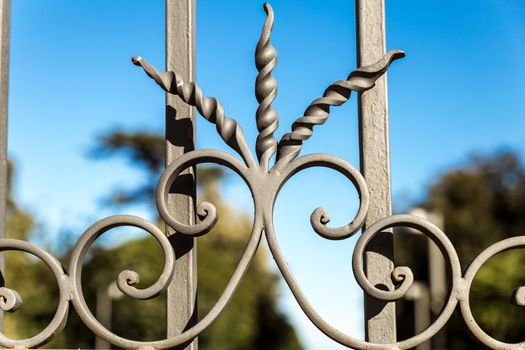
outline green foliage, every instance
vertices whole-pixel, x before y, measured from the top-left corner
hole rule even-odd
[[[278,278],[268,267],[268,259],[262,250],[255,257],[241,284],[223,313],[199,338],[199,347],[204,350],[283,349],[298,350],[302,347],[293,329],[284,315],[277,310]],[[221,218],[212,232],[198,239],[198,313],[201,318],[207,314],[222,293],[236,266],[250,234],[251,222],[245,214],[234,214],[220,196],[218,183],[225,174],[218,168],[199,169],[203,196],[215,204]],[[160,274],[164,263],[163,252],[154,238],[148,237],[131,241],[111,249],[96,246],[92,248],[82,272],[83,294],[92,313],[96,313],[97,292],[104,293],[120,272],[126,269],[137,271],[140,275],[139,288],[144,288],[154,283]],[[58,290],[49,283],[55,279],[43,264],[25,254],[18,254],[9,259],[11,267],[7,276],[10,286],[19,291],[24,301],[22,308],[7,319],[7,334],[14,337],[27,337],[35,334],[47,325],[56,309]],[[159,134],[114,132],[101,137],[93,153],[97,156],[123,156],[140,169],[145,171],[145,182],[137,188],[121,190],[112,202],[121,204],[151,200],[156,179],[163,168],[164,156],[164,140]],[[165,338],[166,330],[165,293],[159,297],[144,301],[136,300],[125,296],[112,302],[111,328],[117,335],[138,340],[155,340]],[[95,339],[72,308],[65,330],[45,347],[51,348],[93,348]],[[32,225],[31,217],[23,212],[11,210],[10,215],[10,232],[18,238],[27,239]],[[126,234],[126,229],[119,229],[118,234]]]
[[[468,163],[460,168],[448,171],[434,184],[430,187],[426,200],[422,204],[427,210],[444,214],[444,230],[456,248],[464,273],[472,260],[492,244],[509,237],[525,234],[525,169],[517,155],[508,152],[487,156],[472,157]],[[470,301],[473,313],[479,325],[488,333],[501,341],[516,342],[524,340],[525,328],[524,308],[510,304],[510,299],[514,289],[525,284],[525,274],[521,267],[525,265],[525,254],[523,250],[517,249],[501,253],[490,259],[477,274],[471,289]],[[399,235],[396,244],[404,252],[399,254],[398,264],[407,264],[413,268],[417,280],[428,281],[427,268],[426,242],[422,242],[420,237]],[[480,349],[484,348],[470,339],[457,318],[453,318],[445,327],[448,340],[447,349]],[[399,318],[406,319],[412,318],[412,309],[404,303],[400,303]],[[414,332],[400,322],[400,333],[406,337]],[[406,247],[413,247],[408,254]]]
[[[456,248],[464,271],[476,256],[493,243],[525,232],[525,169],[516,154],[501,153],[492,156],[474,157],[462,167],[446,172],[429,189],[423,205],[427,210],[443,213],[446,232]],[[215,323],[199,337],[200,348],[206,350],[277,349],[298,350],[303,348],[286,317],[277,310],[277,276],[269,270],[266,256],[262,250],[257,255],[231,302]],[[247,216],[234,214],[220,196],[219,181],[224,175],[219,168],[199,169],[200,187],[206,199],[216,204],[221,218],[212,232],[198,239],[199,302],[198,311],[201,318],[211,309],[221,294],[235,267],[247,241],[251,224]],[[508,303],[514,288],[525,285],[525,275],[520,267],[525,265],[525,253],[520,250],[511,250],[491,258],[478,273],[473,283],[470,300],[474,316],[483,329],[497,339],[510,342],[524,341],[525,327],[524,309]],[[57,289],[49,270],[44,264],[21,253],[8,253],[8,268],[6,276],[9,286],[21,292],[25,304],[17,313],[6,316],[6,334],[15,337],[27,337],[35,334],[47,325],[56,309]],[[106,288],[123,269],[133,269],[141,274],[141,288],[151,285],[160,274],[163,263],[163,252],[152,237],[130,241],[113,249],[93,248],[83,271],[84,293],[90,309],[94,314],[97,289]],[[137,188],[122,190],[113,198],[115,203],[129,203],[153,199],[154,182],[163,167],[163,138],[157,134],[116,132],[103,136],[93,154],[97,156],[124,156],[132,164],[145,171],[145,182]],[[133,339],[150,340],[163,338],[165,334],[165,294],[148,301],[139,301],[126,297],[113,301],[112,328],[117,334]],[[396,264],[412,266],[416,280],[428,282],[426,241],[420,236],[396,234]],[[94,337],[72,310],[66,330],[47,346],[53,348],[75,347],[93,348]],[[8,204],[8,235],[13,238],[28,239],[33,223],[30,215],[20,210],[10,197]],[[468,337],[455,315],[446,326],[446,349],[483,349]],[[399,320],[414,319],[411,303],[400,301],[398,305]],[[415,334],[409,322],[398,322],[399,339]]]
[[[432,210],[436,210],[442,212],[446,218],[445,227],[450,239],[461,253],[460,258],[464,267],[489,245],[508,237],[519,235],[525,233],[525,217],[523,210],[525,206],[525,170],[516,155],[511,153],[503,153],[490,157],[473,157],[468,165],[462,169],[448,172],[435,184],[430,189],[428,199],[425,206]]]
[[[24,302],[24,306],[14,314],[5,313],[5,320],[4,327],[6,334],[16,338],[26,337],[35,335],[43,329],[51,318],[47,318],[50,314],[50,309],[58,304],[58,286],[54,283],[55,279],[47,266],[23,253],[8,251],[6,255],[6,272],[4,277],[10,287],[20,292]],[[19,208],[11,196],[11,188],[13,168],[12,164],[8,162],[8,187],[7,210],[7,238],[26,240],[30,239],[30,233],[33,228],[34,224],[30,215]]]

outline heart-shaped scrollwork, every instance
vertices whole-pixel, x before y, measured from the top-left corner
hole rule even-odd
[[[212,203],[201,203],[196,210],[201,221],[192,225],[181,224],[167,207],[167,195],[176,178],[184,169],[203,163],[212,163],[230,168],[243,179],[253,196],[255,212],[253,226],[245,249],[225,289],[212,309],[194,325],[181,333],[162,340],[146,342],[127,339],[116,335],[97,321],[87,306],[82,290],[82,267],[90,248],[98,237],[111,229],[121,226],[132,226],[145,230],[157,240],[163,250],[165,261],[162,273],[154,284],[144,289],[135,288],[140,278],[137,272],[126,270],[119,274],[117,284],[121,291],[131,297],[141,299],[153,298],[167,288],[174,275],[174,251],[168,239],[159,228],[144,219],[124,215],[105,218],[88,228],[75,245],[67,273],[53,256],[27,242],[9,239],[0,239],[0,251],[15,250],[27,252],[41,259],[51,270],[59,286],[59,303],[54,317],[44,330],[29,339],[13,340],[0,333],[0,346],[7,348],[27,348],[40,346],[59,333],[65,324],[70,302],[83,321],[96,335],[121,348],[171,348],[187,344],[200,334],[217,318],[233,295],[255,254],[264,232],[275,261],[297,301],[305,313],[317,327],[329,337],[346,346],[357,349],[410,349],[429,339],[444,326],[459,302],[461,314],[472,336],[488,347],[502,349],[524,349],[525,343],[510,344],[501,342],[487,335],[477,324],[470,309],[469,299],[470,287],[477,272],[491,256],[508,249],[525,248],[525,236],[514,237],[497,243],[487,249],[474,260],[463,277],[457,253],[447,236],[436,226],[420,218],[407,215],[393,215],[380,220],[366,229],[357,242],[352,259],[354,273],[359,284],[366,293],[380,300],[393,301],[405,296],[413,281],[413,275],[409,267],[397,267],[391,272],[395,290],[383,290],[370,283],[363,270],[362,261],[366,246],[375,235],[388,228],[403,226],[418,230],[430,238],[440,249],[448,265],[451,279],[448,298],[440,314],[428,328],[408,339],[389,344],[376,344],[354,338],[338,330],[323,319],[312,306],[301,289],[279,247],[273,225],[273,212],[276,199],[281,189],[292,176],[303,170],[314,167],[330,168],[346,177],[355,187],[359,197],[359,210],[349,224],[336,228],[328,227],[329,215],[325,209],[319,208],[312,213],[310,219],[313,230],[324,238],[338,240],[350,237],[361,229],[366,218],[369,204],[369,195],[366,183],[360,172],[349,163],[333,155],[311,154],[299,157],[303,142],[312,136],[314,127],[326,122],[331,108],[346,103],[352,91],[363,92],[374,87],[375,83],[386,71],[392,61],[404,56],[403,51],[389,51],[379,62],[353,71],[345,80],[336,81],[325,90],[323,96],[313,101],[292,125],[291,129],[278,143],[274,136],[278,126],[278,116],[272,104],[277,95],[277,82],[271,74],[277,63],[277,52],[269,41],[274,19],[273,9],[265,3],[267,17],[256,50],[255,59],[258,72],[255,94],[259,104],[256,114],[256,122],[259,133],[256,143],[256,159],[251,153],[239,124],[227,116],[221,103],[215,98],[205,97],[197,83],[184,81],[177,72],[171,71],[161,73],[141,57],[132,58],[133,64],[140,66],[165,92],[179,96],[188,105],[195,106],[201,115],[216,126],[217,131],[224,141],[241,156],[242,161],[227,153],[215,150],[196,150],[183,155],[166,168],[159,180],[156,193],[157,207],[162,219],[179,234],[198,236],[208,233],[218,220],[216,208]],[[1,285],[0,290],[0,309],[14,313],[23,303],[17,292]],[[516,289],[513,297],[515,304],[525,306],[525,286]],[[270,167],[270,161],[276,153],[276,161]]]

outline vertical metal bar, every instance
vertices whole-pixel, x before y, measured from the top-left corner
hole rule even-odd
[[[429,238],[428,242],[429,258],[429,277],[431,310],[432,312],[432,320],[436,319],[440,313],[442,306],[447,294],[446,263],[443,255],[437,246]],[[432,339],[432,346],[434,350],[442,350],[446,349],[447,345],[446,329],[444,326]],[[444,231],[444,215],[440,212],[429,212],[428,215],[428,220]]]
[[[10,37],[10,13],[11,11],[10,0],[0,0],[0,238],[5,238],[6,225],[8,185],[7,180],[8,173],[7,164],[7,135],[8,103],[9,57]],[[0,252],[0,281],[3,286],[3,280],[5,264],[4,254]],[[0,330],[3,329],[3,313],[0,313]]]
[[[112,300],[108,292],[107,286],[98,286],[96,294],[96,319],[107,329],[111,330],[112,312]],[[111,344],[102,338],[96,336],[94,349],[111,349]]]
[[[365,227],[384,217],[391,215],[391,202],[388,115],[386,74],[377,80],[375,87],[359,95],[360,140],[361,168],[370,192],[370,206]],[[369,65],[382,58],[386,51],[385,28],[385,13],[384,0],[356,0],[357,49],[359,66]],[[364,260],[365,271],[371,283],[379,287],[392,289],[391,273],[393,269],[393,239],[391,230],[380,234],[368,245]],[[396,336],[395,303],[387,303],[365,295],[366,339],[372,342],[383,343],[395,342]]]
[[[414,326],[415,334],[420,334],[431,324],[430,299],[429,290],[425,282],[414,281],[411,287],[405,296],[405,298],[414,302]],[[426,340],[426,341],[416,346],[414,350],[431,350],[431,340]]]
[[[423,289],[422,294],[419,298],[414,301],[414,310],[415,330],[415,334],[419,334],[423,332],[431,323],[430,306],[429,294],[428,289]],[[431,340],[429,339],[420,344],[416,346],[416,350],[431,350],[432,348]]]
[[[173,280],[167,291],[167,330],[168,336],[173,336],[192,326],[197,321],[196,296],[197,285],[196,270],[196,249],[194,239],[189,237],[178,234],[168,227],[166,232],[173,245],[176,256],[175,272]],[[195,81],[195,22],[196,0],[166,0],[166,70],[177,70],[185,81]],[[177,96],[166,94],[166,161],[167,165],[185,153],[195,149],[195,109],[184,103]],[[171,190],[168,201],[168,205],[174,216],[182,223],[193,224],[195,220],[195,169],[186,169],[175,182]],[[194,340],[186,349],[197,350],[197,340]]]
[[[429,258],[429,279],[431,303],[432,311],[434,315],[439,315],[442,305],[447,293],[446,274],[446,262],[439,248],[429,238],[428,242]],[[444,218],[442,213],[438,212],[427,212],[427,219],[441,229],[444,230]]]

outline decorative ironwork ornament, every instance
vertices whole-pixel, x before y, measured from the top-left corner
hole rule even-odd
[[[525,349],[525,342],[514,344],[503,343],[486,334],[474,320],[469,303],[470,288],[475,275],[489,258],[502,251],[515,248],[525,248],[525,236],[514,237],[494,244],[477,257],[463,276],[457,253],[447,236],[435,225],[419,217],[407,215],[394,215],[381,219],[366,229],[358,240],[352,258],[353,271],[360,286],[369,295],[382,301],[396,301],[406,294],[414,279],[410,268],[402,266],[394,269],[391,277],[396,287],[392,290],[382,290],[371,284],[364,273],[362,259],[367,244],[379,232],[392,227],[409,227],[420,231],[434,241],[443,254],[451,272],[448,298],[438,318],[422,332],[408,339],[389,344],[377,344],[354,338],[340,331],[323,319],[309,302],[289,267],[277,241],[273,225],[273,210],[276,199],[281,189],[292,176],[305,169],[313,167],[327,167],[344,175],[356,187],[360,204],[357,214],[347,225],[335,228],[327,226],[330,219],[326,209],[318,208],[311,214],[310,221],[315,232],[326,239],[341,240],[350,237],[361,229],[365,221],[369,205],[369,194],[366,182],[361,173],[345,160],[329,154],[310,154],[299,156],[303,143],[313,135],[314,127],[325,123],[332,107],[340,106],[349,100],[352,91],[360,93],[372,88],[394,60],[404,57],[404,52],[396,50],[390,51],[378,62],[355,70],[344,80],[336,81],[325,90],[322,96],[314,100],[291,126],[291,130],[277,142],[274,134],[278,126],[278,113],[271,105],[277,95],[277,82],[271,73],[277,63],[277,54],[269,39],[275,18],[270,4],[264,4],[267,17],[254,55],[258,73],[255,85],[255,93],[259,106],[256,112],[256,122],[259,133],[255,146],[256,158],[251,152],[239,124],[225,114],[224,106],[214,97],[206,97],[197,83],[184,81],[176,71],[160,72],[141,57],[134,57],[131,62],[140,67],[166,92],[177,96],[188,105],[194,106],[205,119],[214,124],[219,135],[242,159],[218,150],[195,150],[183,155],[165,169],[158,182],[156,194],[156,205],[161,218],[178,233],[190,236],[201,236],[210,231],[219,218],[215,206],[208,202],[199,203],[196,211],[200,221],[192,226],[179,222],[168,208],[167,201],[169,190],[177,177],[184,169],[203,163],[213,163],[230,168],[245,181],[253,196],[255,215],[250,237],[240,260],[222,294],[212,309],[193,326],[179,334],[162,340],[145,342],[123,338],[103,326],[93,315],[86,303],[82,290],[81,276],[83,263],[90,248],[98,237],[115,227],[128,226],[140,228],[152,235],[161,245],[165,259],[163,271],[155,283],[146,289],[138,289],[139,273],[128,270],[121,272],[117,280],[118,287],[124,294],[137,299],[148,299],[156,296],[167,288],[173,276],[175,259],[173,249],[164,233],[152,223],[136,216],[112,216],[98,221],[83,234],[74,247],[68,270],[64,269],[55,257],[28,242],[11,239],[0,239],[0,251],[15,250],[27,252],[42,260],[52,271],[59,286],[60,296],[57,310],[50,324],[38,334],[28,339],[13,340],[0,333],[0,346],[8,348],[20,347],[31,348],[46,343],[62,330],[66,322],[68,310],[71,304],[86,326],[99,337],[116,346],[124,348],[169,348],[189,343],[201,333],[217,318],[233,295],[256,252],[263,234],[266,238],[272,255],[295,298],[304,312],[319,329],[335,341],[350,348],[361,349],[410,349],[428,340],[444,326],[459,303],[459,310],[472,336],[488,347],[500,349]],[[13,312],[23,304],[17,291],[4,287],[0,289],[0,309]],[[520,287],[514,294],[515,304],[525,305],[525,287]],[[276,162],[270,164],[273,155]]]

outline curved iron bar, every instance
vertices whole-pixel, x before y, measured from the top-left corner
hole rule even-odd
[[[487,260],[501,252],[513,249],[525,249],[525,236],[517,236],[500,241],[492,245],[486,249],[473,260],[465,274],[464,281],[464,285],[459,296],[460,310],[463,321],[473,338],[477,340],[487,347],[494,349],[503,349],[508,350],[521,349],[525,349],[525,341],[518,343],[507,343],[496,340],[484,331],[480,327],[475,320],[472,314],[469,297],[471,287],[474,277]],[[520,287],[515,292],[513,296],[513,302],[519,306],[523,306],[525,287]]]
[[[0,332],[0,346],[6,348],[33,348],[43,345],[48,342],[65,327],[69,308],[70,292],[71,287],[69,277],[64,271],[59,261],[52,255],[30,243],[24,241],[13,239],[0,239],[0,252],[9,251],[19,251],[28,253],[37,257],[49,267],[55,278],[59,288],[59,297],[57,309],[54,316],[48,326],[36,335],[30,338],[18,340],[9,338]],[[13,312],[22,305],[22,300],[16,291],[3,287],[0,296],[7,299],[2,301],[2,310]]]
[[[163,272],[156,283],[144,290],[136,290],[132,285],[139,280],[123,280],[129,276],[134,276],[133,272],[124,272],[119,275],[119,288],[125,293],[132,297],[141,299],[153,297],[164,290],[169,283],[173,274],[174,254],[167,238],[157,227],[141,218],[129,216],[114,216],[102,220],[88,229],[78,242],[73,251],[70,264],[71,296],[72,304],[85,325],[95,334],[113,345],[124,348],[156,348],[161,349],[175,347],[189,342],[205,330],[221,313],[233,295],[257,251],[262,233],[261,220],[256,217],[253,225],[252,232],[243,254],[230,280],[216,303],[209,313],[196,324],[179,335],[156,341],[140,341],[128,339],[117,335],[106,328],[92,314],[87,305],[82,292],[81,275],[83,262],[88,251],[95,239],[112,228],[119,226],[129,225],[138,227],[147,231],[155,237],[161,245],[165,254],[165,264]],[[176,163],[182,164],[187,159],[179,159]],[[128,284],[122,286],[122,281]]]
[[[167,204],[169,190],[176,178],[184,169],[202,162],[211,162],[228,167],[240,175],[247,182],[250,189],[255,185],[248,181],[250,172],[248,168],[234,157],[226,153],[213,150],[197,150],[186,154],[180,157],[177,162],[172,163],[162,174],[157,185],[156,198],[157,208],[160,216],[169,226],[179,233],[192,236],[199,236],[209,232],[218,220],[217,212],[215,207],[212,203],[206,202],[200,203],[197,207],[197,214],[202,222],[193,225],[189,225],[181,223],[170,213]]]
[[[383,230],[392,227],[404,226],[416,228],[426,234],[438,244],[446,254],[452,267],[453,280],[447,303],[434,323],[421,333],[405,340],[390,344],[383,344],[373,343],[357,339],[339,330],[326,321],[313,307],[299,285],[280,250],[275,234],[272,220],[265,221],[266,237],[273,256],[291,291],[302,310],[317,328],[333,340],[345,346],[356,349],[370,349],[385,350],[410,349],[428,340],[444,326],[452,314],[458,302],[457,296],[462,286],[461,279],[461,270],[458,257],[452,245],[444,233],[432,224],[418,217],[407,215],[394,215],[378,221],[373,225],[362,235],[354,251],[353,263],[354,267],[354,273],[357,277],[362,268],[356,261],[362,259],[363,250],[358,245],[365,245],[374,235]],[[373,287],[369,287],[359,279],[361,287],[368,293],[375,293],[380,300],[393,300],[392,293],[381,294]]]
[[[403,297],[411,286],[413,281],[413,275],[411,271],[408,267],[398,267],[393,270],[392,277],[394,283],[401,284],[393,291],[386,291],[378,288],[370,283],[367,279],[364,272],[362,259],[366,246],[373,238],[377,234],[389,228],[402,226],[415,229],[429,236],[439,248],[445,257],[447,257],[452,269],[453,276],[457,277],[461,276],[461,270],[458,257],[452,244],[446,235],[436,226],[427,221],[416,216],[406,215],[393,215],[376,222],[365,231],[357,242],[354,250],[352,262],[354,274],[361,288],[368,294],[378,299],[388,301],[394,301]]]
[[[22,300],[21,297],[17,291],[4,287],[0,287],[0,309],[5,312],[14,312],[18,310],[22,304]]]
[[[169,241],[165,235],[158,227],[146,220],[139,217],[127,215],[118,215],[105,218],[97,222],[87,229],[77,242],[72,252],[69,268],[69,272],[74,284],[74,292],[77,297],[72,299],[77,300],[83,300],[81,284],[82,265],[90,248],[98,237],[114,228],[125,226],[129,226],[139,228],[151,234],[160,244],[164,254],[165,262],[163,270],[158,280],[152,285],[145,289],[138,289],[134,286],[139,283],[140,278],[138,273],[130,270],[126,270],[120,273],[117,280],[118,288],[125,294],[133,298],[140,299],[149,299],[156,296],[166,289],[173,275],[175,257]]]
[[[436,226],[421,218],[407,215],[393,215],[380,220],[369,227],[358,240],[352,258],[353,271],[360,286],[368,294],[383,301],[395,301],[406,293],[413,281],[413,274],[408,267],[396,267],[392,273],[395,290],[382,290],[368,281],[363,271],[362,260],[365,247],[376,234],[388,228],[403,226],[417,229],[430,238],[439,247],[449,266],[451,276],[448,299],[434,323],[420,333],[408,339],[389,344],[372,343],[354,338],[340,331],[324,320],[309,302],[288,265],[280,249],[273,225],[273,211],[278,194],[287,181],[298,172],[313,167],[327,167],[344,175],[356,188],[359,198],[359,209],[352,221],[343,227],[331,228],[326,226],[330,219],[325,209],[318,208],[311,214],[310,221],[315,232],[327,239],[338,240],[352,236],[362,227],[368,211],[369,197],[366,183],[360,172],[347,162],[333,155],[311,154],[297,158],[303,141],[311,136],[313,126],[325,123],[329,108],[346,102],[352,90],[361,92],[372,87],[393,60],[404,56],[401,51],[391,51],[382,60],[371,66],[361,68],[352,73],[347,80],[334,83],[325,92],[323,97],[314,101],[300,118],[292,125],[292,132],[285,135],[277,146],[273,137],[278,116],[270,105],[275,97],[277,85],[271,74],[276,61],[275,51],[268,40],[274,16],[271,7],[265,4],[268,17],[256,52],[257,66],[260,72],[256,86],[257,98],[261,104],[256,116],[260,133],[257,142],[257,154],[262,166],[257,168],[238,124],[225,116],[222,105],[213,98],[203,97],[198,84],[183,82],[175,72],[160,73],[140,57],[132,61],[141,66],[164,90],[178,95],[188,104],[195,106],[204,117],[217,125],[217,130],[224,140],[242,156],[244,164],[232,155],[214,150],[199,150],[186,153],[165,169],[159,180],[156,194],[157,206],[161,217],[177,232],[192,236],[203,235],[210,231],[218,219],[215,205],[205,202],[196,209],[201,222],[194,225],[186,225],[179,222],[171,215],[166,204],[166,196],[175,179],[184,169],[205,162],[209,162],[228,167],[239,175],[247,184],[253,196],[255,212],[251,233],[242,256],[223,292],[209,313],[193,326],[179,334],[162,340],[144,342],[120,337],[103,326],[91,313],[83,296],[81,278],[83,264],[89,249],[99,236],[117,226],[134,226],[149,232],[161,245],[165,258],[163,271],[155,283],[144,289],[136,289],[140,276],[134,271],[125,270],[119,274],[117,282],[122,292],[134,298],[143,299],[152,298],[164,290],[173,278],[174,268],[174,252],[166,236],[155,225],[141,218],[125,215],[108,217],[92,225],[77,242],[71,256],[68,275],[55,257],[27,242],[10,239],[0,239],[0,251],[15,250],[26,252],[38,257],[52,270],[59,287],[60,293],[57,311],[48,326],[36,336],[21,340],[13,340],[0,333],[0,346],[8,348],[23,347],[37,347],[51,340],[65,325],[70,301],[84,323],[95,334],[116,346],[124,348],[169,348],[187,344],[205,330],[223,311],[238,286],[257,251],[263,232],[267,239],[271,254],[299,305],[314,324],[329,337],[343,345],[357,349],[409,349],[428,340],[444,326],[459,302],[459,309],[472,336],[484,345],[496,349],[525,349],[525,342],[511,344],[498,341],[485,333],[473,318],[469,301],[470,287],[477,272],[490,257],[505,250],[525,247],[525,236],[514,237],[497,243],[488,248],[474,260],[463,277],[457,253],[447,236]],[[2,286],[0,290],[0,309],[13,312],[21,306],[21,299],[16,291]],[[525,306],[525,285],[514,292],[515,304]],[[277,162],[268,173],[267,160],[275,153],[276,147],[279,153]]]
[[[347,162],[335,156],[326,154],[310,154],[296,159],[282,172],[273,171],[271,174],[276,177],[277,182],[274,186],[276,189],[271,198],[272,202],[268,204],[272,209],[267,211],[269,217],[273,211],[273,206],[280,190],[291,177],[302,170],[313,167],[326,167],[337,171],[347,177],[356,188],[360,201],[359,209],[354,219],[348,224],[339,228],[330,228],[326,226],[330,220],[329,213],[323,208],[318,208],[311,214],[310,219],[312,227],[316,233],[325,238],[333,240],[339,240],[347,238],[355,234],[363,225],[368,211],[369,203],[369,195],[366,183],[360,172]]]
[[[130,225],[142,228],[149,232],[160,242],[166,256],[165,268],[158,281],[152,286],[144,290],[137,290],[131,285],[139,281],[126,278],[134,273],[124,272],[119,275],[119,289],[135,298],[149,298],[163,290],[171,277],[173,260],[171,247],[166,243],[167,239],[158,228],[145,220],[130,216],[116,216],[107,218],[90,227],[77,243],[72,254],[69,275],[65,273],[59,262],[50,254],[27,242],[10,239],[0,239],[0,251],[16,250],[30,253],[38,257],[51,269],[59,286],[60,299],[54,318],[44,330],[34,337],[21,340],[13,340],[0,333],[0,345],[7,348],[40,346],[49,341],[65,327],[70,300],[85,324],[98,336],[119,347],[134,348],[142,347],[167,348],[187,343],[204,331],[219,315],[233,295],[255,254],[264,230],[273,257],[298,303],[310,320],[326,335],[343,345],[357,349],[409,349],[428,340],[444,326],[459,302],[461,314],[472,336],[486,346],[495,349],[523,349],[525,342],[511,344],[496,340],[483,331],[475,321],[470,308],[469,297],[471,284],[476,274],[486,261],[495,255],[509,249],[525,248],[525,236],[514,237],[499,242],[489,247],[474,260],[463,277],[458,257],[451,243],[441,230],[424,219],[408,215],[394,215],[380,220],[370,227],[359,239],[353,254],[353,267],[355,276],[364,291],[381,300],[391,301],[402,297],[412,279],[408,268],[400,268],[402,273],[393,272],[393,278],[401,285],[394,291],[383,291],[369,284],[362,272],[361,258],[366,245],[375,234],[392,227],[410,227],[420,231],[436,243],[447,260],[452,273],[448,299],[439,316],[427,329],[411,338],[390,344],[376,344],[354,338],[340,331],[324,320],[309,302],[290,269],[279,247],[273,226],[273,208],[277,195],[288,179],[301,170],[317,166],[325,166],[340,172],[356,185],[361,199],[360,208],[356,216],[354,232],[360,228],[367,209],[367,191],[360,179],[361,175],[351,165],[336,157],[316,154],[298,158],[285,174],[278,173],[268,177],[265,189],[250,187],[254,194],[256,215],[250,237],[242,257],[223,293],[211,311],[193,327],[174,337],[157,341],[143,342],[123,338],[113,333],[100,324],[89,311],[82,294],[81,271],[84,259],[94,240],[105,232],[117,226]],[[15,309],[21,302],[16,292],[4,287],[0,288],[1,296],[9,298],[5,301]],[[202,154],[188,155],[186,159],[181,159],[174,169],[194,165],[190,162],[201,161]],[[241,173],[249,185],[260,178],[259,172]],[[520,287],[515,294],[516,299],[522,297],[524,287]],[[344,236],[322,236],[331,239],[341,239],[349,236],[346,232]],[[272,192],[264,191],[270,187]],[[515,303],[523,304],[521,299]],[[199,154],[205,151],[194,151]],[[207,161],[214,160],[212,156]]]

